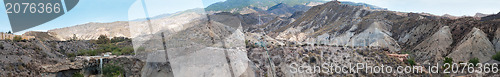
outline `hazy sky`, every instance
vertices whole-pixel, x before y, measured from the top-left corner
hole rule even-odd
[[[456,16],[461,16],[465,15],[472,16],[479,12],[480,13],[491,14],[495,14],[499,12],[500,12],[500,0],[338,0],[340,1],[344,1],[361,2],[370,4],[381,7],[387,8],[390,10],[394,11],[411,12],[424,12],[433,14],[438,15],[448,14]]]
[[[57,18],[53,20],[35,27],[16,33],[17,34],[21,34],[27,31],[44,31],[57,28],[60,28],[93,22],[105,22],[124,21],[128,21],[130,16],[135,16],[133,15],[129,15],[129,10],[134,2],[139,2],[142,0],[81,0],[72,10]],[[208,6],[208,5],[216,2],[225,1],[223,0],[164,0],[145,0],[150,13],[150,17],[162,14],[174,13],[176,12],[194,8],[202,8]],[[0,32],[4,32],[11,31],[10,23],[8,19],[7,13],[5,11],[5,7],[3,1],[0,1],[0,8],[4,10],[0,10]],[[144,12],[141,10],[137,12]],[[134,8],[139,8],[137,7],[131,7]]]
[[[143,8],[141,7],[134,7],[130,8],[133,3],[141,0],[80,0],[80,2],[69,12],[53,20],[36,27],[24,31],[43,31],[52,29],[65,27],[88,23],[89,22],[105,22],[124,21],[131,20],[131,18],[141,18],[129,14],[129,9]],[[500,1],[496,0],[339,0],[344,1],[361,2],[370,4],[386,8],[390,10],[408,12],[424,12],[438,15],[449,14],[457,16],[468,15],[473,15],[478,12],[487,14],[498,13],[500,10]],[[200,8],[208,6],[210,4],[217,2],[226,1],[224,0],[145,0],[151,17],[162,14],[172,13],[184,10],[195,8]],[[5,10],[1,10],[0,11],[0,32],[6,32],[11,30],[8,18]],[[0,1],[0,5],[4,5],[3,1]],[[15,34],[21,34],[25,32],[22,31]],[[5,6],[0,6],[1,9],[5,9]],[[144,12],[140,10],[136,12]]]

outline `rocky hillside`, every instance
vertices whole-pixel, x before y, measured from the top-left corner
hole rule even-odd
[[[0,55],[5,56],[0,58],[3,64],[0,74],[4,75],[20,74],[20,76],[37,76],[43,73],[37,71],[49,71],[50,75],[67,76],[62,74],[75,73],[70,69],[87,69],[85,68],[73,68],[74,63],[87,63],[89,68],[95,74],[95,61],[90,61],[66,59],[69,53],[76,53],[80,50],[98,50],[111,51],[106,49],[101,49],[103,44],[94,44],[89,41],[73,41],[96,39],[101,35],[112,37],[127,37],[132,38],[132,42],[126,42],[127,46],[132,44],[136,52],[134,58],[118,58],[106,60],[105,63],[121,62],[115,64],[123,65],[127,76],[163,76],[194,77],[208,76],[219,77],[275,76],[433,76],[429,74],[371,74],[367,73],[353,74],[294,74],[289,72],[287,66],[293,62],[311,65],[319,65],[323,62],[328,62],[338,65],[343,65],[351,63],[366,63],[372,65],[377,65],[381,64],[394,66],[401,65],[414,65],[387,55],[400,53],[410,55],[408,59],[414,60],[417,65],[423,65],[443,62],[446,57],[452,58],[454,62],[466,62],[473,58],[478,58],[480,62],[490,61],[492,56],[500,50],[500,21],[498,21],[498,14],[482,17],[462,17],[440,16],[423,13],[408,13],[391,11],[361,3],[338,2],[316,3],[312,2],[308,4],[309,0],[301,0],[307,2],[290,3],[274,0],[260,3],[259,0],[233,0],[214,4],[206,8],[208,13],[188,12],[151,20],[151,26],[145,21],[138,21],[103,23],[89,23],[65,28],[50,30],[46,32],[28,32],[23,34],[38,37],[34,40],[28,41],[0,41],[0,50],[3,50]],[[251,10],[242,14],[240,8]],[[49,41],[51,40],[72,40],[70,41]],[[443,73],[434,76],[445,76]],[[318,5],[312,7],[307,5]]]
[[[81,74],[85,76],[93,76],[101,74],[97,71],[102,71],[99,64],[102,63],[104,68],[108,67],[110,65],[119,65],[120,69],[122,69],[120,74],[127,76],[140,76],[141,73],[140,70],[145,63],[136,58],[132,57],[104,58],[104,62],[99,62],[98,60],[81,53],[86,53],[87,50],[103,51],[107,51],[111,53],[111,49],[117,49],[122,48],[119,46],[131,46],[131,41],[123,41],[115,43],[108,43],[114,47],[102,48],[108,45],[100,44],[96,44],[93,39],[92,41],[84,40],[61,41],[57,41],[41,40],[36,39],[34,40],[19,40],[21,41],[4,40],[0,41],[0,70],[0,76],[19,76],[34,77],[38,76],[65,77],[70,77],[76,74]],[[107,70],[107,72],[113,72],[118,70]],[[97,52],[96,55],[99,55],[105,52]]]
[[[61,40],[68,40],[74,37],[75,36],[83,40],[97,39],[99,36],[100,35],[105,35],[111,37],[130,37],[130,31],[128,22],[114,22],[110,23],[90,23],[79,25],[75,25],[77,26],[63,28],[50,30],[46,31],[49,33],[51,33],[51,35]]]
[[[490,15],[482,17],[481,16],[481,20],[486,20],[484,21],[491,20],[495,20],[500,19],[500,12],[497,14]]]
[[[51,41],[53,42],[48,42],[37,40],[30,41],[23,42],[7,41],[0,41],[0,62],[2,66],[0,66],[2,70],[0,70],[0,76],[39,76],[45,72],[43,71],[49,71],[51,70],[46,70],[43,66],[56,64],[61,63],[65,63],[72,62],[67,58],[66,53],[75,53],[79,50],[84,49],[94,49],[95,45],[88,43],[88,41],[81,41],[61,42]],[[67,71],[69,69],[62,69]]]

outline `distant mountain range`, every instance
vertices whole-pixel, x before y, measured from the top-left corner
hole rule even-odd
[[[251,7],[257,7],[266,10],[270,8],[275,5],[282,4],[282,3],[288,5],[288,6],[303,5],[312,5],[315,3],[325,3],[329,1],[321,0],[227,0],[227,1],[215,3],[205,8],[206,11],[227,11],[225,12],[236,10],[242,10],[242,9],[250,6]],[[364,6],[369,7],[372,9],[386,10],[388,9],[384,8],[368,4],[364,3],[358,3],[346,1],[339,1],[343,4],[346,4],[354,6]]]
[[[363,6],[370,7],[370,9],[381,10],[387,10],[387,8],[377,7],[379,6],[372,5],[365,3],[358,3],[346,1],[339,1],[343,4],[346,4],[354,6]]]
[[[264,8],[266,9],[272,6],[276,5],[280,3],[284,3],[290,5],[288,6],[301,5],[305,5],[312,2],[319,2],[323,3],[327,1],[319,0],[227,0],[227,1],[215,3],[205,8],[205,10],[210,11],[227,11],[236,10],[240,10],[243,8],[251,6],[254,7]]]

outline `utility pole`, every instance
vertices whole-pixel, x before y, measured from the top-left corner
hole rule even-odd
[[[164,32],[161,32],[160,34],[161,38],[160,36],[161,39],[157,39],[154,37],[156,37],[154,32],[153,29],[153,28],[150,17],[149,18],[149,13],[147,9],[148,9],[146,4],[145,0],[141,0],[142,5],[144,13],[146,17],[147,23],[149,27],[150,33],[152,36],[150,40],[161,40],[162,45],[165,55],[166,56],[162,56],[160,57],[165,57],[165,60],[166,68],[168,68],[167,71],[173,72],[171,66],[170,62],[168,61],[170,61],[168,57],[167,48],[165,39]],[[169,74],[171,75],[167,75],[166,77],[173,77],[173,74]],[[158,48],[154,48],[157,49],[158,52]],[[160,29],[159,31],[161,31]],[[137,53],[136,54],[137,56]]]

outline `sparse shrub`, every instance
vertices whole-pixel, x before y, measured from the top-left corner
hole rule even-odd
[[[499,61],[500,61],[500,53],[496,53],[496,54],[492,56],[492,59]]]
[[[121,53],[124,54],[131,54],[135,51],[134,50],[132,47],[126,46],[128,47],[124,47],[121,49]]]
[[[451,65],[453,61],[453,59],[451,58],[445,57],[445,59],[443,63],[444,64],[446,64],[447,63]],[[447,67],[443,65],[443,68],[449,68]]]
[[[479,63],[479,59],[477,58],[473,58],[469,60],[469,63],[471,63],[476,66],[477,63]]]
[[[411,65],[412,66],[416,65],[416,64],[413,58],[409,59],[407,59],[407,64]]]
[[[113,44],[102,44],[98,46],[101,47],[99,48],[103,50],[98,52],[102,53],[107,52],[111,52],[115,50],[116,50],[120,51],[118,46],[117,46]]]
[[[71,77],[84,77],[84,75],[78,72],[73,73],[73,76]]]
[[[114,37],[109,41],[112,43],[122,42],[125,41],[129,41],[130,39],[123,37]]]
[[[453,60],[452,58],[445,57],[444,63],[448,63],[451,64]]]
[[[123,53],[118,50],[113,50],[112,53],[114,55],[123,55],[121,54]]]
[[[76,57],[76,54],[72,53],[67,53],[66,55],[69,57]]]
[[[23,40],[22,37],[18,36],[14,36],[13,41],[18,42],[22,41]]]

